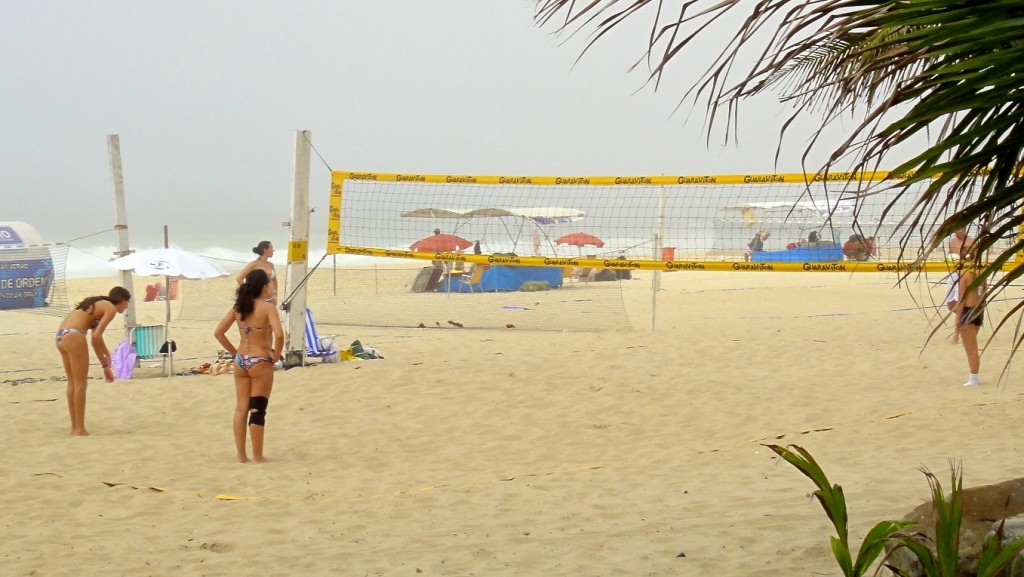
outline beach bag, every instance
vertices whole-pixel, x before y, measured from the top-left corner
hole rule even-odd
[[[353,357],[365,360],[376,359],[381,359],[384,357],[371,347],[364,347],[359,340],[354,340],[349,349]]]
[[[328,336],[318,337],[318,342],[319,350],[326,352],[335,352],[337,351],[334,338]]]
[[[354,357],[363,358],[362,355],[366,354],[359,340],[354,340],[349,348]]]
[[[335,343],[334,338],[329,336],[317,337],[317,343],[322,354],[321,359],[323,363],[336,363],[340,360],[340,355]]]

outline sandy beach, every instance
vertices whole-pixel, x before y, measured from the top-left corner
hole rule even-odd
[[[160,376],[160,368],[144,366],[131,381],[103,382],[97,365],[91,371],[86,423],[93,436],[70,438],[63,375],[51,337],[59,318],[20,312],[1,312],[3,363],[0,391],[5,440],[0,479],[0,573],[15,576],[207,575],[496,576],[840,575],[827,544],[832,527],[810,493],[814,486],[760,443],[798,444],[808,448],[847,495],[854,543],[878,520],[899,517],[929,497],[922,466],[948,481],[949,459],[962,459],[965,487],[1020,477],[1013,434],[1024,410],[1019,377],[996,383],[1012,344],[1009,331],[989,343],[982,358],[983,387],[961,387],[968,374],[963,350],[947,342],[950,322],[928,343],[945,286],[925,283],[894,288],[895,277],[870,274],[664,273],[655,333],[649,332],[650,271],[622,285],[632,330],[601,332],[357,327],[323,324],[319,331],[378,348],[387,358],[278,371],[267,414],[267,465],[236,464],[230,426],[235,394],[231,375]],[[181,368],[212,360],[217,352],[210,321],[184,320],[174,323]],[[116,278],[69,280],[69,299],[107,291]],[[984,344],[1011,301],[992,304],[981,336]],[[160,322],[163,305],[140,302],[140,321]],[[112,349],[123,336],[119,319],[106,338]],[[1024,297],[1018,286],[1003,297]]]

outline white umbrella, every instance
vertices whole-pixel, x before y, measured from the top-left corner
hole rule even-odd
[[[168,377],[173,371],[173,352],[170,345],[169,330],[171,317],[170,298],[170,279],[204,279],[230,275],[231,273],[200,255],[176,248],[156,248],[132,253],[109,262],[110,266],[119,270],[133,270],[135,274],[146,276],[165,276],[167,289],[165,331],[165,342],[168,354]]]
[[[173,278],[200,279],[214,278],[231,274],[218,265],[197,254],[176,248],[158,248],[135,252],[111,261],[110,265],[119,270],[133,270],[136,274],[144,276],[164,276]]]

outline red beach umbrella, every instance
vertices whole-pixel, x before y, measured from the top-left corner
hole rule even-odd
[[[600,239],[590,234],[582,232],[578,232],[565,235],[555,240],[555,244],[563,244],[581,247],[590,245],[601,249],[605,243]]]
[[[453,252],[458,249],[466,249],[474,245],[472,242],[456,235],[446,234],[435,234],[417,241],[410,246],[410,250],[417,252]]]

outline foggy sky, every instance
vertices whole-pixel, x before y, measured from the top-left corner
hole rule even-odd
[[[0,137],[0,220],[25,221],[39,229],[46,242],[65,241],[113,227],[114,210],[106,136],[120,134],[132,245],[162,245],[162,225],[169,224],[173,243],[189,248],[231,244],[246,250],[260,239],[286,240],[281,221],[289,219],[294,130],[307,129],[326,164],[313,155],[311,178],[311,247],[323,245],[330,169],[453,174],[622,175],[773,172],[778,132],[789,111],[770,95],[750,101],[743,110],[739,144],[723,145],[720,130],[706,143],[703,109],[673,112],[682,93],[717,46],[679,60],[658,92],[643,87],[644,72],[626,73],[645,47],[650,17],[640,16],[620,33],[604,39],[574,67],[585,39],[555,38],[553,27],[538,28],[533,21],[534,2],[522,0],[370,0],[335,2],[23,2],[0,0],[4,34],[0,34],[0,107],[4,119]],[[796,173],[813,118],[792,130],[777,171]],[[97,239],[105,245],[115,242],[112,232]]]

